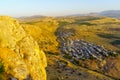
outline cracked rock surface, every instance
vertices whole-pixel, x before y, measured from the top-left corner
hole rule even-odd
[[[6,78],[9,79],[11,78],[19,80],[27,79],[30,80],[46,80],[46,73],[45,68],[47,65],[46,58],[44,52],[40,50],[38,45],[36,41],[30,36],[26,34],[26,33],[22,27],[18,22],[18,21],[10,17],[6,16],[0,16],[0,59],[3,63],[5,67]]]

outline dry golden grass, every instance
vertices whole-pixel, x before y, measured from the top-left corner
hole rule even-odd
[[[89,25],[85,23],[83,24],[76,23],[74,22],[71,24],[66,25],[65,28],[72,28],[76,30],[76,35],[72,38],[77,38],[86,40],[90,42],[104,46],[108,49],[110,50],[114,50],[116,51],[120,50],[118,46],[117,48],[116,46],[111,44],[111,42],[117,39],[120,39],[120,28],[119,23],[120,25],[120,20],[115,19],[111,18],[102,18],[97,20],[86,21],[89,22],[91,24],[95,24],[93,25]],[[101,35],[103,36],[99,36],[99,34]]]
[[[103,46],[107,49],[110,50],[116,51],[120,51],[120,47],[115,45],[112,45],[111,42],[116,41],[114,40],[120,39],[120,28],[119,23],[120,25],[120,20],[112,18],[102,17],[92,17],[88,16],[90,17],[77,17],[53,18],[44,18],[31,21],[26,21],[21,23],[21,24],[26,32],[34,38],[38,43],[40,48],[46,52],[48,64],[48,72],[48,76],[49,80],[51,78],[52,80],[57,79],[59,80],[59,75],[64,77],[67,75],[63,74],[67,72],[61,70],[61,73],[57,72],[56,69],[61,69],[59,68],[55,68],[57,67],[55,61],[57,60],[61,60],[67,62],[67,67],[71,67],[73,69],[80,68],[77,70],[79,70],[83,71],[83,75],[85,73],[87,73],[88,76],[97,76],[98,78],[98,80],[104,78],[105,76],[106,75],[111,76],[114,78],[119,78],[119,76],[118,71],[112,69],[106,73],[102,73],[102,68],[106,67],[106,65],[110,60],[111,58],[108,57],[107,59],[103,60],[103,62],[100,62],[96,60],[81,60],[78,62],[82,65],[78,66],[74,65],[70,62],[67,60],[60,57],[60,55],[55,55],[57,51],[58,54],[59,52],[58,46],[60,46],[56,40],[57,38],[55,34],[56,30],[60,27],[65,26],[65,28],[72,28],[76,30],[76,35],[71,39],[83,39],[90,42]],[[116,64],[117,67],[119,65],[118,61],[120,58],[119,59],[112,58],[116,61],[113,62]],[[75,75],[71,75],[73,79],[79,76],[74,74]],[[91,78],[91,80],[95,78],[91,77],[88,77],[89,79]],[[82,77],[80,78],[84,79],[86,78]],[[65,80],[70,80],[69,78]],[[115,72],[115,74],[111,74]],[[108,77],[106,80],[109,79]],[[84,67],[86,68],[81,68]],[[108,68],[110,69],[109,66]],[[87,71],[86,69],[87,67]],[[104,69],[103,71],[105,71]],[[81,66],[83,67],[80,67]]]
[[[55,40],[57,39],[55,35],[55,32],[58,26],[58,22],[53,18],[46,18],[40,21],[34,22],[29,22],[22,24],[23,27],[25,31],[35,39],[38,43],[40,48],[44,50],[44,51],[57,52],[58,50],[57,51],[58,42]]]

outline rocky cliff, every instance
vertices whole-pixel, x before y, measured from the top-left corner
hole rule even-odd
[[[10,79],[15,78],[19,80],[24,80],[22,79],[29,80],[46,80],[46,73],[45,68],[47,65],[46,58],[44,52],[40,50],[38,45],[37,43],[30,35],[26,34],[26,33],[22,27],[18,22],[18,21],[10,17],[6,16],[0,16],[0,60],[4,65],[4,66],[6,77]]]

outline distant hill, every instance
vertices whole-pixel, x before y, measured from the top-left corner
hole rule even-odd
[[[26,16],[18,17],[17,19],[21,21],[25,21],[28,20],[28,21],[32,21],[36,19],[45,18],[47,16],[38,15],[34,15],[32,16]]]
[[[120,19],[120,10],[109,10],[107,11],[103,11],[98,14],[104,16],[115,18],[116,18]]]
[[[70,16],[104,16],[114,18],[120,19],[120,10],[105,10],[107,11],[97,12],[91,12],[87,14],[79,14],[67,15]]]
[[[79,13],[81,14],[77,13],[79,14],[74,14],[62,16],[58,16],[61,17],[69,17],[74,16],[72,17],[85,16],[96,16],[101,17],[102,16],[114,18],[120,19],[120,10],[105,10],[107,11],[97,12],[92,12],[84,14]],[[17,18],[18,20],[23,21],[28,20],[32,21],[33,20],[47,17],[48,16],[38,15],[34,15],[32,16],[25,16]]]

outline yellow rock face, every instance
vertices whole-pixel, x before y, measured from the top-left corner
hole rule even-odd
[[[28,78],[32,78],[34,80],[46,80],[46,75],[45,68],[47,65],[46,59],[45,55],[43,51],[39,50],[39,47],[36,41],[30,36],[26,34],[26,33],[20,24],[14,19],[10,17],[0,16],[0,59],[3,63],[5,67],[5,72],[10,76],[7,78],[11,77],[18,78],[16,79],[22,80]],[[27,76],[29,75],[30,77]]]

